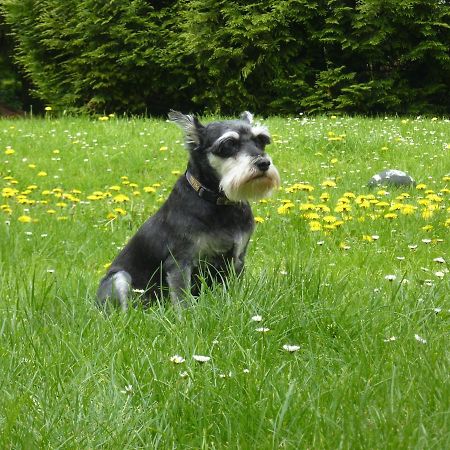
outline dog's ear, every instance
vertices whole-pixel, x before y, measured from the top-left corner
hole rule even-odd
[[[195,116],[190,114],[188,115],[182,114],[181,112],[170,110],[168,116],[171,121],[175,123],[183,129],[185,133],[185,139],[186,145],[189,149],[193,149],[201,144],[201,137],[202,131],[204,127]]]
[[[252,124],[253,122],[253,114],[248,111],[243,111],[245,112],[241,113],[240,118],[242,121],[249,123],[247,124]]]

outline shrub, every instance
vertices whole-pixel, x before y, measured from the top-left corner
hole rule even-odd
[[[170,108],[204,110],[229,114],[246,109],[272,114],[334,111],[368,113],[448,113],[450,88],[450,7],[447,2],[431,0],[272,0],[256,2],[215,0],[113,0],[106,2],[95,0],[2,0],[3,10],[13,30],[18,48],[17,60],[37,87],[37,94],[51,104],[67,109],[79,109],[96,112],[164,113]]]

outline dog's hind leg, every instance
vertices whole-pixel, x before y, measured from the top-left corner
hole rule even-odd
[[[97,298],[100,305],[105,306],[108,301],[110,301],[121,306],[122,311],[126,311],[128,308],[128,298],[131,288],[131,277],[129,273],[125,271],[120,271],[104,278],[100,284],[97,293]]]

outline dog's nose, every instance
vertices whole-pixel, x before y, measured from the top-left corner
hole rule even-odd
[[[269,159],[267,158],[260,158],[256,163],[256,167],[257,165],[258,169],[264,172],[268,170],[271,163]]]

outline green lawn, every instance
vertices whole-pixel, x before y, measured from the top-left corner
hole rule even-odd
[[[324,449],[442,449],[450,447],[450,272],[450,121],[441,119],[353,118],[334,117],[264,119],[275,141],[267,148],[282,175],[282,188],[270,199],[252,205],[258,223],[250,245],[244,278],[204,290],[180,323],[169,303],[105,316],[93,306],[96,287],[108,264],[143,221],[158,208],[185,167],[186,157],[179,128],[163,120],[123,119],[96,120],[85,118],[0,121],[0,448],[127,448],[258,449],[287,448]],[[415,189],[368,190],[366,183],[373,174],[388,167],[408,171],[418,181]],[[206,363],[194,361],[193,355],[210,356]],[[299,345],[298,351],[288,352],[283,345]],[[170,360],[175,354],[185,359],[179,365]]]

